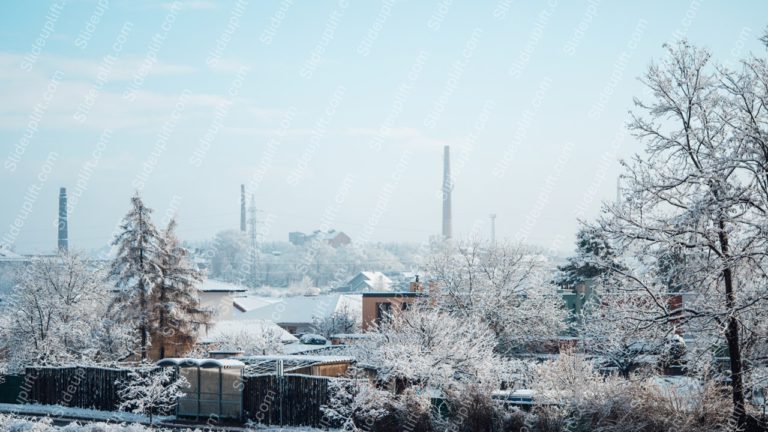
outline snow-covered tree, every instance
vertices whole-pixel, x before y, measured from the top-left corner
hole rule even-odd
[[[159,346],[159,358],[166,358],[167,348],[172,348],[174,357],[191,348],[201,327],[210,324],[212,313],[201,306],[197,289],[197,285],[201,283],[203,276],[187,259],[187,250],[180,245],[175,233],[176,220],[172,219],[161,236],[155,261],[161,274],[151,293],[150,304],[150,332],[153,345]]]
[[[675,334],[673,326],[648,326],[642,318],[641,313],[650,309],[648,297],[635,292],[626,292],[616,290],[595,295],[584,305],[577,328],[583,350],[596,358],[596,362],[601,366],[615,369],[622,377],[629,378],[630,372],[643,366],[647,369],[656,367],[656,356],[662,348],[665,338]]]
[[[324,415],[322,424],[327,427],[337,427],[341,430],[351,432],[378,430],[431,430],[430,423],[431,400],[428,392],[420,392],[409,388],[398,395],[387,389],[377,387],[367,379],[355,379],[353,380],[330,380],[329,385],[329,400],[322,408]]]
[[[437,282],[436,292],[430,292],[430,299],[436,302],[439,307],[467,321],[480,320],[492,329],[498,340],[497,349],[507,353],[528,343],[556,339],[565,324],[566,313],[563,300],[557,293],[556,288],[552,283],[552,270],[544,257],[532,250],[523,246],[502,243],[488,244],[477,242],[448,244],[431,256],[427,265],[428,274]]]
[[[147,359],[151,327],[150,323],[152,290],[162,277],[158,260],[161,238],[151,219],[152,210],[145,206],[138,192],[131,198],[131,209],[120,224],[120,231],[112,243],[117,249],[117,254],[112,262],[110,273],[114,280],[118,289],[110,309],[120,321],[131,323],[136,327],[139,340],[138,347],[142,361]]]
[[[563,288],[573,289],[578,285],[605,275],[611,267],[623,268],[609,240],[602,231],[593,227],[585,226],[578,231],[576,245],[577,249],[575,255],[568,258],[567,265],[559,266],[554,283]]]
[[[245,233],[237,230],[227,230],[217,233],[214,239],[212,247],[211,269],[210,276],[219,279],[230,282],[241,283],[246,280],[249,251],[249,241]]]
[[[428,386],[446,391],[458,390],[468,385],[483,385],[487,390],[498,389],[506,374],[511,371],[513,364],[499,356],[494,350],[496,343],[495,335],[484,322],[456,317],[447,312],[427,307],[415,307],[396,314],[369,333],[372,337],[364,339],[354,346],[359,361],[377,366],[381,379],[425,387]]]
[[[121,399],[118,410],[148,415],[151,425],[154,413],[168,413],[176,406],[178,399],[185,395],[184,390],[190,386],[187,380],[172,368],[141,367],[130,372],[126,380],[116,382],[120,387],[117,394]]]
[[[629,287],[648,296],[651,309],[626,318],[643,320],[646,325],[668,326],[670,321],[682,324],[701,339],[720,337],[729,361],[734,414],[740,426],[744,426],[747,420],[743,379],[745,367],[744,335],[752,330],[748,323],[765,309],[768,294],[766,280],[768,241],[765,219],[768,208],[766,189],[765,148],[762,143],[764,125],[759,118],[751,120],[748,110],[764,111],[759,95],[765,93],[759,78],[753,85],[739,77],[732,81],[712,66],[709,52],[682,42],[667,48],[669,54],[660,64],[653,64],[641,80],[652,92],[649,100],[636,99],[637,110],[633,115],[629,130],[645,144],[645,154],[623,163],[622,187],[624,196],[620,202],[605,205],[605,214],[598,227],[613,239],[620,253],[631,250],[642,264],[659,267],[658,257],[670,252],[683,256],[666,262],[667,273],[676,275],[674,285],[691,293],[682,307],[674,307],[658,277],[645,278],[642,266],[622,273]],[[757,94],[742,102],[740,85]],[[728,89],[724,82],[739,85]]]
[[[319,334],[329,339],[333,334],[348,334],[355,333],[360,329],[359,321],[346,304],[341,307],[341,308],[330,315],[322,318],[316,316],[313,321],[313,324]]]
[[[19,270],[16,277],[16,285],[1,311],[7,320],[7,327],[1,329],[11,368],[20,368],[32,364],[57,364],[73,362],[90,362],[102,360],[115,360],[125,353],[124,340],[116,341],[107,348],[103,334],[106,330],[119,333],[124,329],[103,320],[105,305],[104,299],[108,297],[104,271],[94,263],[85,262],[77,253],[38,258]]]

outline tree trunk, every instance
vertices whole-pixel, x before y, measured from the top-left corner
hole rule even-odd
[[[161,359],[165,358],[165,336],[166,326],[167,326],[165,313],[166,301],[166,291],[164,283],[161,282],[160,288],[160,302],[159,325],[159,330],[156,336],[159,340],[159,358]]]
[[[141,339],[141,360],[144,361],[147,359],[147,345],[148,341],[146,315],[146,310],[147,306],[146,295],[144,291],[144,287],[142,282],[140,282],[140,324],[139,328]]]
[[[724,284],[726,297],[726,307],[728,312],[725,336],[727,341],[730,364],[732,385],[733,413],[739,427],[743,428],[746,424],[745,397],[742,376],[743,368],[739,338],[739,328],[737,318],[733,315],[735,300],[735,296],[733,284],[732,272],[730,265],[727,261],[729,257],[729,247],[727,233],[726,235],[724,222],[720,219],[719,224],[720,229],[718,235],[725,262],[724,268],[722,272],[724,280]]]

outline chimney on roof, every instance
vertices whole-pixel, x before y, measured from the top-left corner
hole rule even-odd
[[[423,283],[420,282],[419,277],[420,276],[416,275],[415,280],[410,283],[410,292],[417,293],[421,293],[425,290],[424,289]]]
[[[241,232],[246,232],[246,206],[245,189],[245,185],[241,183],[240,206],[240,228]]]
[[[68,250],[68,233],[67,210],[67,201],[66,188],[62,187],[60,188],[59,201],[58,226],[58,251],[65,254]]]
[[[444,172],[442,188],[443,203],[442,214],[442,237],[449,240],[452,236],[451,196],[452,188],[453,186],[450,171],[450,150],[449,146],[444,146]]]

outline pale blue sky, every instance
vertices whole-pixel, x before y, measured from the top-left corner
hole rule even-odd
[[[54,249],[57,188],[65,185],[77,202],[70,218],[70,241],[73,248],[96,248],[107,243],[139,179],[146,202],[162,217],[169,207],[177,210],[182,238],[206,239],[219,230],[238,227],[239,183],[253,183],[264,235],[268,240],[286,240],[288,230],[310,231],[326,224],[368,241],[423,241],[440,230],[442,145],[451,145],[454,159],[454,231],[457,237],[488,233],[488,213],[496,213],[498,237],[521,238],[546,248],[570,251],[579,216],[591,218],[599,211],[599,200],[615,196],[616,160],[642,148],[627,136],[612,154],[614,138],[623,128],[632,97],[643,92],[636,79],[653,59],[665,55],[661,44],[683,34],[725,62],[764,49],[757,39],[768,22],[766,2],[573,1],[547,2],[499,1],[316,1],[182,1],[177,13],[169,3],[147,0],[98,2],[71,0],[60,9],[46,2],[8,2],[1,7],[0,32],[0,238],[12,239],[18,252],[46,252]],[[57,154],[44,183],[37,177],[51,151]],[[39,126],[29,141],[23,141],[31,118]],[[41,188],[35,199],[26,191],[39,183]],[[11,225],[17,219],[24,223],[17,235]],[[107,140],[98,145],[104,128],[111,129]],[[58,76],[54,91],[46,91],[52,77]],[[145,163],[154,166],[149,175],[141,174]],[[141,63],[157,58],[147,69]]]

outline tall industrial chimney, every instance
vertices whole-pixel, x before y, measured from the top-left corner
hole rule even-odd
[[[67,210],[67,201],[66,188],[61,187],[59,197],[58,233],[58,251],[65,254],[68,250],[68,233]]]
[[[444,146],[444,173],[442,189],[443,200],[442,219],[442,235],[444,239],[450,239],[452,235],[451,197],[452,188],[453,186],[450,171],[450,151],[449,146]]]
[[[245,185],[241,183],[240,211],[241,215],[240,216],[240,230],[245,233],[246,230],[246,206],[245,189]]]
[[[491,232],[490,237],[491,245],[495,245],[496,239],[496,235],[495,222],[497,214],[493,213],[489,215],[489,216],[491,223]]]

